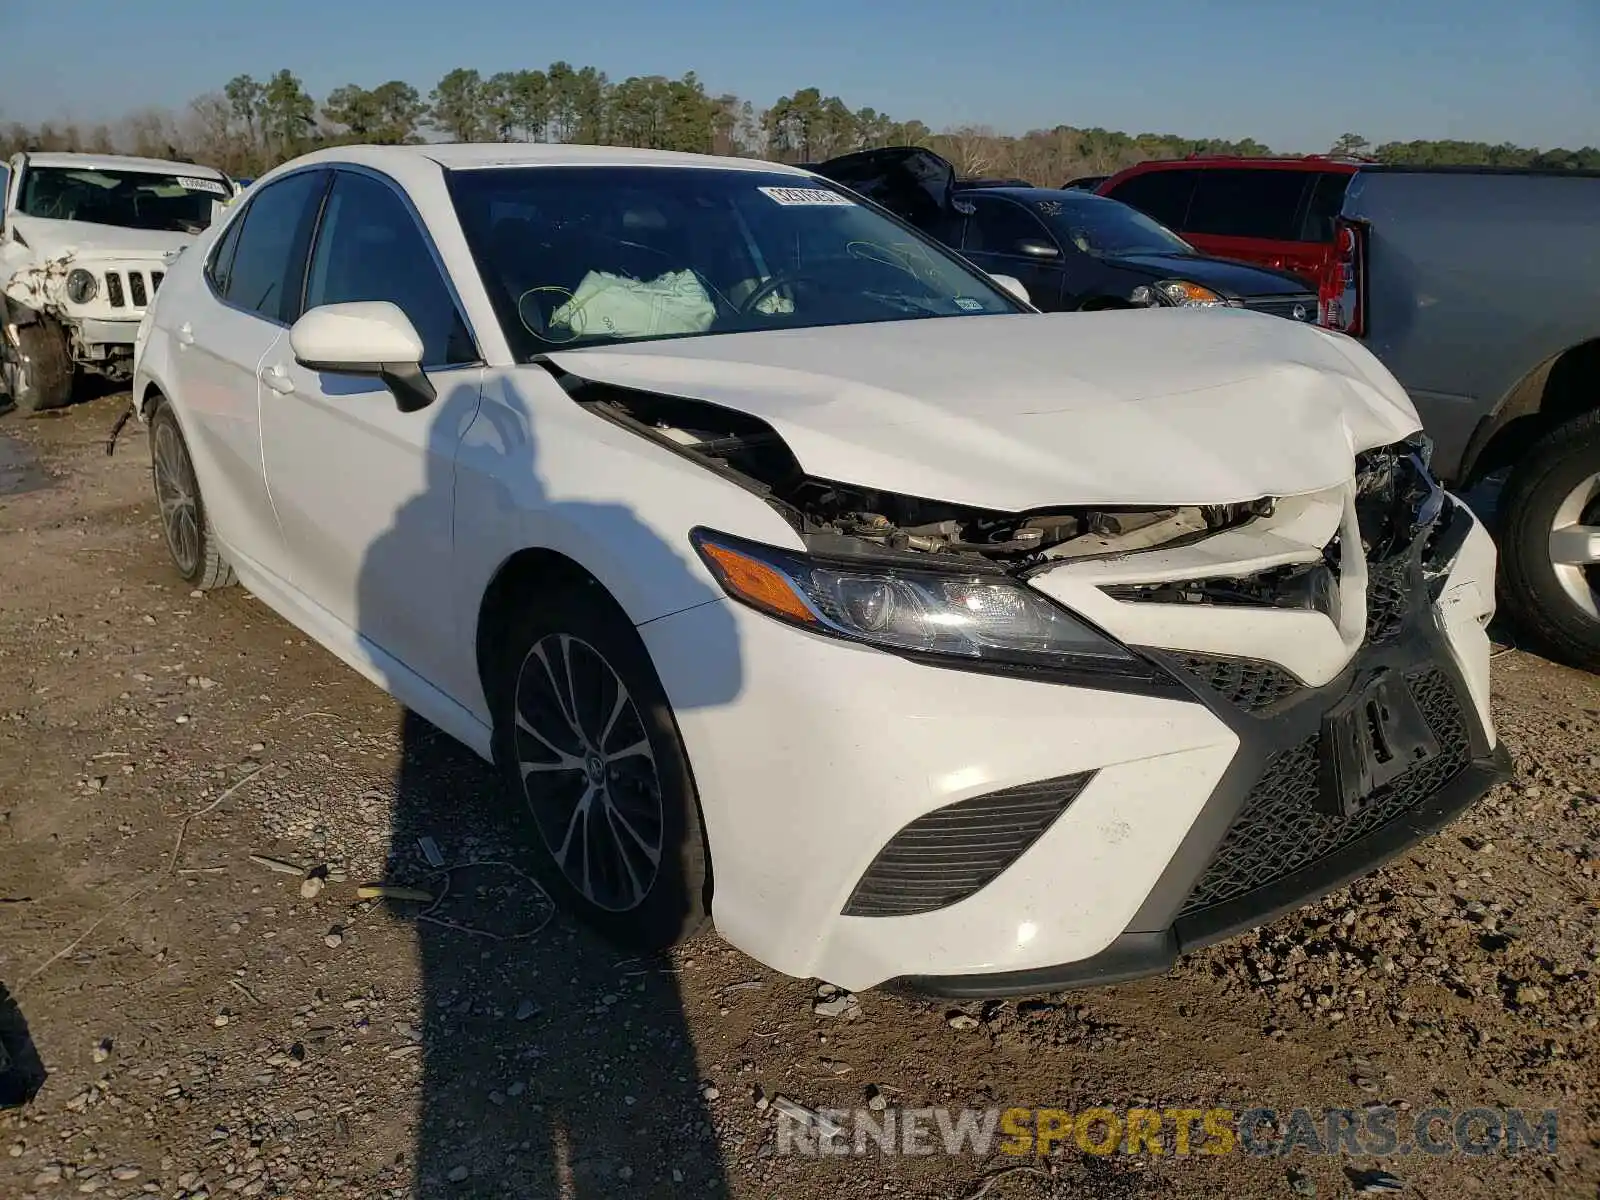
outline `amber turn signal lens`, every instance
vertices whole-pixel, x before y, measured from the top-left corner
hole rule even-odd
[[[722,545],[707,541],[699,547],[726,590],[749,603],[802,623],[814,624],[818,619],[782,574],[766,564]]]

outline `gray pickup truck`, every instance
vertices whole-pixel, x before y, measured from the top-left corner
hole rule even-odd
[[[1573,664],[1600,671],[1600,172],[1364,167],[1348,183],[1335,233],[1338,261],[1323,289],[1323,323],[1363,339],[1408,389],[1435,444],[1433,470],[1460,490],[1503,477],[1493,521],[1500,552],[1500,602],[1517,626],[1551,653]]]

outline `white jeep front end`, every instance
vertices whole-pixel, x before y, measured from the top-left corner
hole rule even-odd
[[[137,332],[172,262],[234,196],[225,175],[192,165],[98,155],[20,155],[12,161],[0,231],[0,385],[27,412],[57,407],[68,402],[76,376],[87,371],[119,383],[131,378]]]

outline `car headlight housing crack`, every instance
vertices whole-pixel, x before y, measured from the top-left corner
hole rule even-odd
[[[1154,679],[1159,672],[1147,662],[1033,589],[1009,577],[954,569],[918,569],[866,560],[823,559],[696,528],[690,541],[728,596],[782,621],[825,635],[863,643],[904,655],[958,666],[1081,671]]]

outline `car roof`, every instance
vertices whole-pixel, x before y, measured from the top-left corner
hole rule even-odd
[[[1200,156],[1172,159],[1147,160],[1123,169],[1116,175],[1125,175],[1151,170],[1229,168],[1252,168],[1256,169],[1355,172],[1372,161],[1368,160],[1310,155],[1306,156]]]
[[[569,165],[612,166],[712,167],[794,175],[803,178],[811,174],[803,169],[763,160],[623,147],[536,143],[437,143],[408,146],[343,146],[314,152],[292,161],[297,164],[349,162],[379,169],[404,169],[404,165],[428,160],[448,170],[465,169]]]
[[[27,155],[29,166],[44,167],[138,171],[167,174],[186,173],[224,179],[225,175],[213,168],[194,163],[133,156],[60,152],[34,152]]]
[[[1080,189],[1011,186],[1003,187],[986,187],[979,189],[963,189],[958,186],[957,191],[969,190],[987,195],[1000,195],[1023,201],[1056,200],[1074,204],[1087,203],[1121,205],[1120,201]]]

